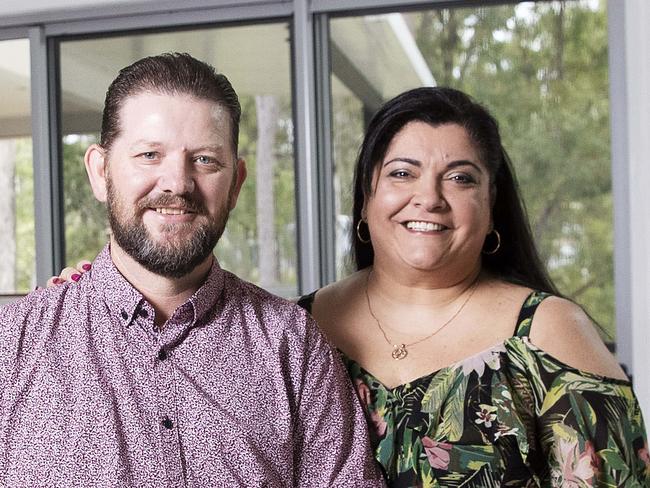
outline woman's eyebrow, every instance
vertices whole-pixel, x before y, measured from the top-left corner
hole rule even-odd
[[[477,170],[480,174],[484,173],[480,166],[473,162],[468,160],[456,160],[448,163],[447,168],[448,169],[452,169],[463,166],[470,166]]]
[[[470,166],[474,168],[481,174],[484,172],[479,165],[469,160],[460,159],[452,161],[447,164],[447,169],[452,169],[463,166]],[[384,167],[392,163],[397,162],[404,162],[419,167],[423,164],[420,161],[412,158],[404,157],[395,157],[383,163]]]
[[[421,162],[418,160],[406,157],[397,157],[392,159],[385,162],[382,166],[385,166],[392,163],[397,162],[403,162],[417,166],[421,166]]]

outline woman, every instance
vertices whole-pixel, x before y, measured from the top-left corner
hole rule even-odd
[[[587,315],[576,305],[558,295],[536,253],[507,155],[501,144],[497,124],[485,109],[460,92],[449,88],[420,88],[402,94],[384,105],[370,122],[357,163],[354,187],[354,250],[357,272],[300,300],[341,353],[368,415],[377,456],[391,486],[646,486],[650,460],[640,410],[627,378],[602,342]]]
[[[650,457],[639,406],[625,375],[604,346],[588,316],[576,305],[560,297],[547,275],[535,249],[507,155],[502,147],[496,122],[485,109],[460,92],[449,88],[420,88],[402,94],[384,105],[371,121],[357,163],[354,188],[353,245],[357,271],[350,276],[300,299],[341,354],[367,413],[377,459],[382,466],[390,486],[647,486],[650,469]]]

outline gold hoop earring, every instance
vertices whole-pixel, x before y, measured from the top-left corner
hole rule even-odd
[[[486,255],[492,255],[496,253],[500,248],[501,244],[501,240],[500,233],[495,229],[493,229],[491,233],[487,235],[489,235],[493,232],[495,234],[497,241],[496,246],[493,250],[489,251],[482,250],[484,251],[481,252]]]
[[[364,220],[360,219],[357,224],[356,227],[356,234],[358,239],[361,243],[366,244],[370,243],[371,241],[370,237],[366,240],[363,239],[361,235],[360,227],[362,222],[364,222]]]

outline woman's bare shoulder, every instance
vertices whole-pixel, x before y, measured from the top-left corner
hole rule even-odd
[[[628,379],[616,359],[609,351],[602,340],[594,323],[582,308],[569,300],[558,297],[549,297],[541,303],[534,316],[530,334],[530,339],[533,344],[547,353],[564,363],[580,370],[618,379]]]
[[[354,273],[348,276],[330,284],[318,290],[315,295],[313,303],[319,307],[334,307],[342,305],[355,295],[355,292],[362,290],[365,285],[365,278],[366,272],[362,270]]]

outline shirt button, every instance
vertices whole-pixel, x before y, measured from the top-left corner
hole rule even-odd
[[[139,313],[140,317],[147,318],[149,314],[148,315],[148,311],[144,309],[140,309],[138,313]]]
[[[123,308],[121,311],[121,317],[125,320],[129,319],[128,318],[128,314]]]
[[[162,425],[167,429],[171,429],[173,428],[173,424],[172,420],[167,417],[165,417],[162,422]]]
[[[166,360],[168,356],[167,353],[164,348],[161,348],[158,352],[158,358],[161,362],[162,361]]]

